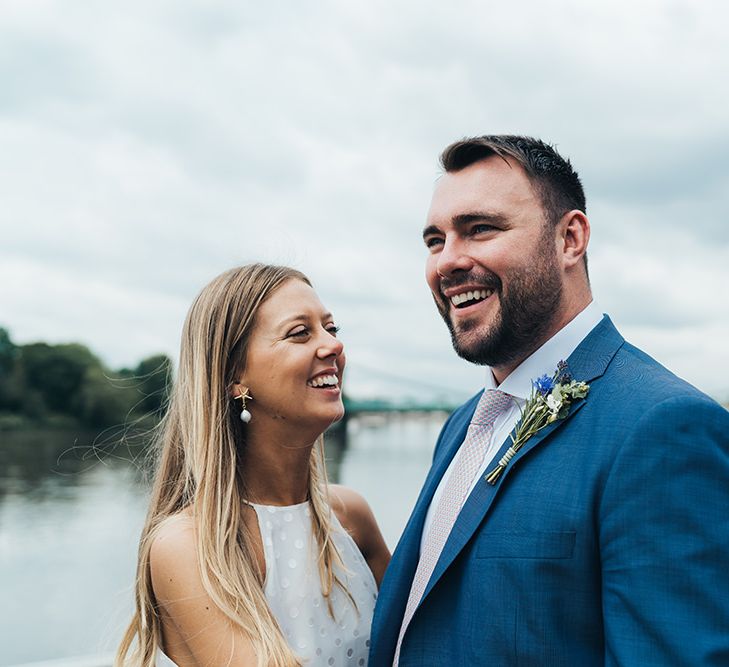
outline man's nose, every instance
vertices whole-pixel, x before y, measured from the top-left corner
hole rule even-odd
[[[473,260],[468,253],[465,245],[458,239],[450,239],[446,238],[442,249],[438,255],[437,264],[436,268],[440,277],[448,277],[459,271],[468,271],[472,269],[474,265]]]

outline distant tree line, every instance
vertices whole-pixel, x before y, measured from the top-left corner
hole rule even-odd
[[[86,427],[100,429],[127,424],[141,420],[148,424],[159,419],[165,407],[172,363],[166,355],[155,355],[141,361],[135,368],[111,371],[86,347],[76,343],[53,345],[41,342],[22,345],[14,344],[7,330],[0,327],[0,430],[35,427]]]

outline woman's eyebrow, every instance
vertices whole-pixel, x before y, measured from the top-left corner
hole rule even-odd
[[[280,326],[284,326],[291,323],[302,320],[307,322],[311,320],[312,316],[310,314],[302,313],[288,317],[281,321]],[[321,320],[332,319],[333,317],[331,312],[326,312],[321,314]]]

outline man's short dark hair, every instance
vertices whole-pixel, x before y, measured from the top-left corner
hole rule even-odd
[[[446,172],[455,172],[493,155],[512,158],[523,167],[541,201],[548,222],[555,226],[565,213],[575,209],[586,213],[586,203],[583,188],[579,177],[569,161],[560,156],[554,147],[532,137],[512,135],[487,135],[479,137],[466,138],[449,145],[441,155],[440,162]]]

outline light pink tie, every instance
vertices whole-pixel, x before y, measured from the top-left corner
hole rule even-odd
[[[494,421],[509,405],[512,398],[509,394],[496,390],[486,390],[482,396],[476,408],[463,443],[460,448],[452,471],[446,483],[431,522],[430,530],[423,546],[407,603],[397,643],[393,665],[398,666],[400,649],[403,637],[426,588],[444,546],[467,496],[476,474],[483,463],[485,454],[491,439]]]

